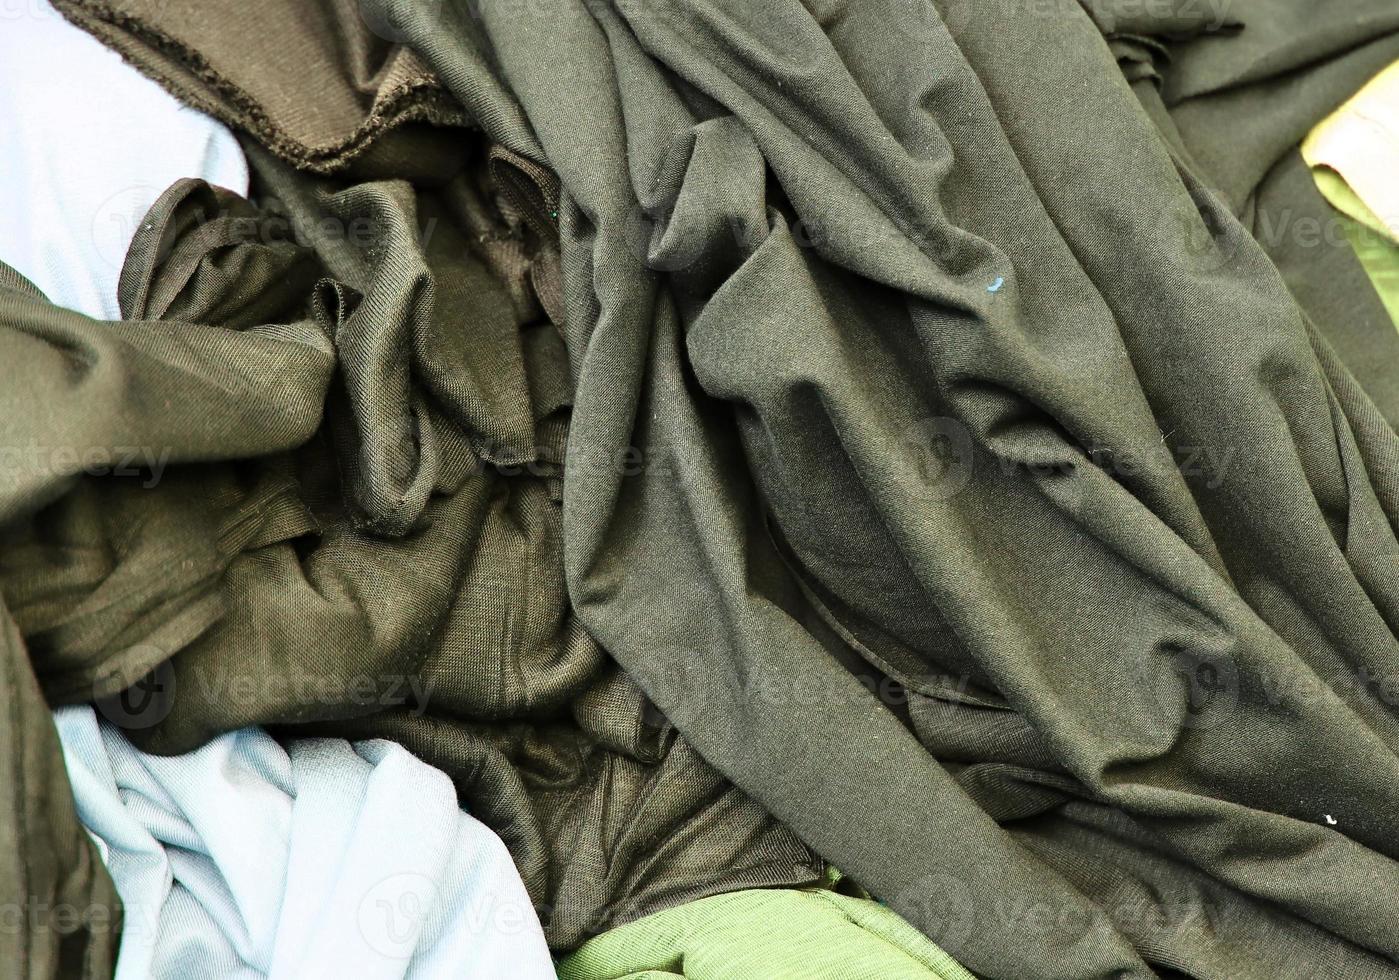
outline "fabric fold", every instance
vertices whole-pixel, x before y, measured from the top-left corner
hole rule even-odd
[[[187,755],[167,759],[136,751],[116,727],[88,707],[67,707],[55,713],[81,819],[99,847],[121,893],[127,914],[117,978],[181,977],[197,973],[227,977],[442,977],[555,976],[540,925],[506,849],[486,827],[459,809],[450,781],[390,741],[292,740],[285,750],[264,732],[252,729],[221,736]]]

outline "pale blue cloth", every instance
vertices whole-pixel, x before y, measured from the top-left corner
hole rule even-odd
[[[86,706],[59,709],[55,714],[80,818],[98,844],[126,909],[117,980],[228,978],[331,978],[335,980],[553,978],[555,974],[540,924],[509,854],[495,833],[460,809],[450,779],[392,742],[300,738],[284,748],[260,728],[228,734],[185,756],[162,758],[137,751],[116,727]]]
[[[198,177],[246,196],[249,178],[246,160],[233,133],[208,116],[184,105],[89,34],[64,20],[45,0],[25,0],[0,18],[0,258],[34,283],[54,303],[100,319],[119,319],[117,280],[134,232],[158,196],[179,178]]]

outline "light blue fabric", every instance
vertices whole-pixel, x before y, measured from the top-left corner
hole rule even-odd
[[[51,302],[100,319],[121,319],[116,295],[119,273],[137,227],[159,195],[178,178],[198,177],[246,196],[249,180],[247,163],[233,133],[206,115],[187,107],[89,34],[66,21],[46,0],[27,0],[0,14],[0,232],[0,257],[42,290]]]
[[[90,707],[78,705],[54,712],[81,820],[97,842],[126,909],[117,980],[232,978],[379,980],[390,978],[551,978],[555,976],[541,927],[510,856],[496,834],[460,809],[450,779],[392,742],[301,739],[284,748],[259,728],[230,733],[187,755],[167,758],[142,753]]]

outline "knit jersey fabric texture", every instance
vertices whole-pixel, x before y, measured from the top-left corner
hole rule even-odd
[[[172,465],[148,490],[41,457],[7,474],[5,575],[12,710],[118,692],[150,670],[173,695],[129,719],[130,738],[149,752],[182,752],[249,723],[342,738],[391,737],[453,777],[464,800],[510,847],[556,951],[682,901],[758,886],[811,884],[833,862],[977,976],[1058,980],[1155,977],[1399,977],[1399,730],[1393,673],[1399,658],[1399,334],[1348,241],[1307,233],[1330,212],[1297,148],[1308,131],[1399,55],[1399,9],[1389,0],[1352,0],[1318,32],[1315,0],[1255,0],[1245,5],[1089,0],[987,5],[956,0],[559,0],[535,5],[324,1],[298,30],[286,0],[258,0],[197,18],[188,0],[57,0],[57,7],[193,104],[238,128],[254,175],[248,199],[187,181],[162,195],[125,258],[119,324],[57,311],[7,274],[0,356],[23,367],[6,423],[38,445],[168,444]],[[63,787],[39,735],[7,764]],[[305,69],[294,112],[286,112],[286,65]],[[401,72],[416,95],[380,98]]]

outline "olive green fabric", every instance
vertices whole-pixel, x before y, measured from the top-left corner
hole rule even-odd
[[[1392,321],[1399,329],[1399,245],[1389,234],[1380,234],[1364,223],[1350,219],[1346,214],[1339,214],[1337,220],[1380,297]]]
[[[1248,4],[1191,2],[1182,4],[1209,22],[1246,21],[1240,29],[1210,33],[1194,42],[1169,45],[1164,56],[1157,56],[1160,83],[1136,82],[1138,97],[1164,106],[1154,118],[1164,127],[1178,159],[1201,175],[1263,247],[1311,321],[1391,426],[1399,425],[1399,375],[1388,367],[1399,355],[1399,336],[1343,234],[1331,234],[1330,209],[1314,186],[1298,148],[1311,129],[1399,56],[1399,7],[1386,3],[1309,4],[1292,0],[1253,0]],[[1206,274],[1217,265],[1233,263],[1236,246],[1206,209],[1202,238],[1190,238],[1189,259]],[[1131,12],[1134,0],[1101,0]],[[1181,221],[1179,211],[1165,220]]]
[[[45,347],[24,352],[38,367],[6,394],[16,399],[7,443],[19,465],[7,468],[8,488],[0,587],[28,646],[45,693],[54,702],[115,695],[203,632],[224,613],[219,580],[241,550],[308,531],[313,524],[284,465],[242,471],[221,461],[281,452],[307,441],[319,426],[336,359],[329,337],[349,298],[307,263],[308,252],[256,219],[245,202],[196,180],[182,180],[164,193],[139,231],[122,274],[119,294],[130,321],[102,323],[35,301],[28,312],[44,326]]]
[[[1303,133],[1399,46],[1392,4],[1353,4],[1333,33],[1307,32],[1312,3],[1268,1],[1218,19],[1206,4],[1001,4],[869,2],[559,2],[538,31],[539,6],[482,5],[478,16],[424,15],[402,34],[468,105],[485,48],[516,99],[538,142],[481,123],[501,142],[558,170],[567,338],[577,383],[564,506],[569,593],[588,628],[712,763],[978,974],[1001,977],[1396,975],[1396,722],[1381,685],[1399,652],[1396,435],[1238,218]],[[1389,330],[1361,338],[1372,359],[1392,358]],[[624,473],[601,462],[627,448],[644,464]]]
[[[209,314],[207,279],[188,266],[182,241],[160,244],[170,226],[158,219],[178,200],[215,204],[221,197],[201,182],[185,181],[168,191],[156,217],[138,232],[134,257],[165,250],[169,260],[155,281],[134,263],[122,285],[158,301],[174,318],[162,321],[147,307],[124,323],[103,323],[53,306],[6,267],[0,279],[0,361],[7,369],[0,437],[5,457],[0,484],[0,592],[6,673],[4,872],[6,926],[0,933],[0,958],[9,976],[105,976],[112,970],[121,920],[115,891],[76,816],[45,694],[51,701],[109,699],[165,658],[162,648],[197,636],[218,614],[217,579],[232,552],[283,517],[275,477],[241,484],[221,460],[285,450],[306,440],[317,428],[335,362],[328,335],[335,315],[316,282],[294,274],[297,254],[273,237],[244,254],[232,284],[218,290],[220,312],[204,322],[179,318]],[[185,464],[185,475],[165,483],[162,506],[150,489],[167,464]],[[282,317],[274,324],[247,321],[252,307]],[[204,232],[216,247],[228,226],[214,221]]]
[[[0,960],[8,977],[102,977],[113,969],[122,918],[115,890],[76,815],[45,694],[50,700],[111,698],[166,657],[162,649],[195,636],[218,615],[217,580],[232,551],[281,516],[275,478],[242,487],[219,460],[289,449],[314,433],[335,363],[327,333],[334,314],[322,303],[316,280],[297,272],[297,253],[273,236],[241,254],[238,266],[196,276],[174,226],[154,220],[139,231],[122,287],[147,298],[128,322],[107,324],[53,306],[7,267],[0,267],[0,360],[7,368],[0,436],[4,457],[0,483],[0,622],[4,635],[5,765],[4,929],[0,931]],[[185,198],[211,208],[224,198],[201,182],[185,180],[162,197],[157,219]],[[171,478],[161,507],[148,489],[170,463],[186,464],[185,476]],[[210,222],[203,231],[213,249],[228,232],[228,222]],[[169,276],[156,277],[145,257],[167,251]],[[217,291],[218,311],[209,308],[211,276],[230,276]],[[283,318],[271,326],[261,315]]]
[[[0,932],[0,958],[7,976],[96,978],[112,975],[123,915],[116,891],[92,842],[78,823],[57,734],[34,674],[25,644],[4,601],[0,601],[0,670],[4,671],[0,702],[6,721],[0,755],[0,900],[3,904],[6,925]],[[9,267],[0,262],[0,307],[9,312],[16,306],[39,305],[38,291]],[[6,346],[12,346],[16,338],[9,333]]]
[[[598,936],[558,963],[559,980],[661,980],[675,976],[698,980],[973,980],[972,975],[895,913],[871,900],[826,889],[789,890],[773,889],[741,891],[709,898],[656,913]]]
[[[0,605],[0,666],[5,676],[0,688],[0,703],[6,720],[0,766],[0,894],[5,923],[0,935],[0,959],[5,977],[98,979],[112,975],[120,937],[122,913],[116,890],[93,843],[78,822],[58,738],[51,715],[35,681],[24,644],[7,610]]]
[[[426,125],[462,125],[467,115],[411,52],[393,40],[393,17],[369,23],[358,0],[317,0],[311,3],[242,3],[209,5],[196,0],[56,0],[53,6],[186,102],[233,128],[253,133],[275,152],[306,170],[336,172],[367,153],[373,157],[382,134],[401,127],[413,132]],[[267,57],[249,57],[249,38],[271,39]]]
[[[527,175],[508,155],[463,138],[424,144],[418,134],[395,132],[334,180],[305,176],[250,143],[257,203],[191,180],[170,187],[143,221],[120,275],[121,323],[101,324],[29,300],[44,340],[10,393],[9,445],[40,447],[5,472],[0,586],[51,703],[92,699],[146,751],[187,752],[219,733],[261,723],[288,733],[396,737],[449,773],[465,803],[509,844],[553,944],[560,949],[660,907],[734,888],[811,883],[824,866],[794,835],[710,768],[616,670],[575,618],[565,595],[559,494],[571,389],[564,343],[536,293],[558,255],[517,209],[538,203],[518,182],[501,191],[500,174]],[[90,447],[139,447],[148,466],[116,480],[116,448],[92,460]],[[405,153],[414,181],[385,175]]]
[[[1301,307],[1345,367],[1391,427],[1399,423],[1399,376],[1390,367],[1399,353],[1399,333],[1340,224],[1335,221],[1335,211],[1320,192],[1300,152],[1293,150],[1274,169],[1258,192],[1251,226]]]
[[[1295,148],[1309,128],[1399,53],[1399,10],[1390,0],[1205,2],[912,0],[569,0],[415,5],[364,0],[365,21],[389,25],[505,152],[557,173],[558,278],[572,407],[557,524],[568,590],[544,636],[574,622],[627,671],[626,699],[586,717],[631,720],[634,682],[707,762],[979,976],[1041,980],[1162,976],[1367,979],[1399,976],[1399,733],[1394,666],[1399,660],[1399,339],[1349,246],[1315,250],[1283,220],[1323,217],[1326,208]],[[415,513],[451,544],[457,497],[420,493],[432,470],[415,437],[376,470],[374,386],[347,385],[335,445],[362,447],[349,501],[361,526],[392,533]],[[228,636],[266,637],[277,615],[252,602]],[[431,753],[436,728],[393,715],[414,750]],[[201,718],[171,714],[172,748],[201,737]],[[394,612],[395,636],[430,632],[408,603]],[[250,73],[278,56],[271,37],[244,50]],[[437,543],[404,558],[432,586]],[[237,588],[280,599],[256,567]],[[439,748],[467,769],[475,741]],[[530,482],[485,469],[514,496]],[[379,594],[337,573],[353,600]],[[538,241],[530,264],[553,269]]]

